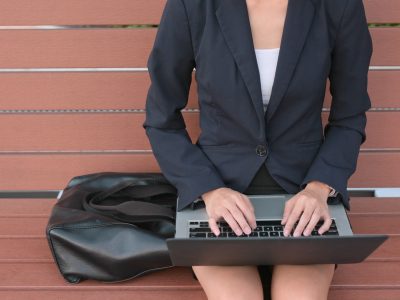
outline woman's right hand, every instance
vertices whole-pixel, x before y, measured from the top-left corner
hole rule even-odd
[[[250,200],[246,195],[232,189],[224,187],[221,187],[202,194],[202,198],[206,205],[206,210],[209,217],[209,225],[214,234],[218,236],[220,232],[217,222],[222,218],[227,222],[234,232],[238,235],[242,235],[243,232],[247,234],[251,233],[251,228],[255,229],[257,225],[255,219],[254,208]]]

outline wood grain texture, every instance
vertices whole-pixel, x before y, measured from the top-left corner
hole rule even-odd
[[[0,101],[0,110],[21,110],[90,109],[144,109],[148,90],[150,83],[148,72],[50,72],[46,73],[0,73],[0,87],[2,94]],[[368,91],[371,99],[372,108],[400,108],[400,71],[376,71],[370,70],[369,75]],[[192,83],[189,94],[187,108],[193,109],[198,108],[197,84],[194,71],[192,77]],[[329,108],[331,104],[331,96],[329,90],[329,80],[327,80],[324,108]]]
[[[138,113],[60,113],[2,114],[0,118],[0,190],[60,190],[73,176],[102,171],[133,172],[161,172],[143,130],[145,100],[150,82],[147,72],[50,72],[38,72],[0,73],[0,110],[96,110],[140,109]],[[179,299],[206,300],[206,295],[187,267],[176,267],[151,273],[135,279],[113,284],[87,280],[78,285],[71,285],[64,280],[56,267],[45,236],[45,227],[56,199],[0,199],[0,300],[40,299],[79,300],[122,300]],[[0,32],[0,68],[145,68],[158,28],[106,29],[11,30],[3,28]],[[328,300],[400,300],[400,198],[381,198],[351,197],[349,217],[355,233],[388,233],[390,238],[362,263],[338,265],[329,293]],[[52,1],[48,0],[0,1],[0,26],[27,25],[79,25],[158,24],[166,0],[85,0]],[[399,187],[400,154],[399,111],[368,112],[367,141],[362,147],[356,172],[349,181],[349,187]],[[370,70],[368,89],[373,108],[400,108],[400,71],[380,71]],[[370,28],[374,46],[371,66],[400,66],[400,28]],[[400,21],[400,2],[396,0],[364,0],[368,22],[391,23]],[[191,139],[195,140],[200,132],[198,125],[199,113],[184,111]],[[187,108],[197,108],[197,86],[193,76]],[[324,107],[329,108],[331,102],[328,81]],[[113,150],[140,151],[129,153],[112,153]],[[323,112],[323,124],[327,122],[328,112]],[[70,154],[59,152],[69,150],[79,152]],[[3,151],[34,151],[8,153]],[[385,151],[365,151],[385,148]],[[97,155],[86,151],[98,151]],[[40,150],[56,152],[46,153]]]
[[[162,10],[165,4],[166,0],[137,0],[133,1],[127,0],[115,0],[111,1],[103,0],[89,0],[85,1],[73,0],[68,0],[54,2],[50,0],[37,0],[34,2],[27,0],[20,0],[16,1],[4,1],[0,2],[0,25],[67,25],[98,24],[102,25],[115,24],[158,24],[161,16]],[[380,23],[394,23],[400,21],[400,3],[396,0],[363,0],[367,17],[369,23],[379,22]]]
[[[160,168],[155,158],[152,154],[140,153],[106,153],[102,154],[80,153],[68,154],[64,153],[56,154],[47,154],[6,154],[0,155],[0,164],[2,167],[2,172],[0,172],[0,190],[58,190],[64,188],[68,180],[75,176],[90,173],[106,171],[125,172],[160,172]],[[366,188],[385,187],[396,187],[400,186],[400,177],[397,175],[400,168],[400,153],[396,152],[364,152],[359,155],[357,170],[350,179],[348,183],[348,187]]]
[[[54,262],[44,234],[44,229],[52,207],[55,203],[56,199],[0,199],[0,228],[5,229],[0,231],[0,291],[0,299],[21,299],[28,296],[32,299],[75,299],[94,299],[107,292],[107,299],[188,299],[206,299],[205,294],[198,281],[194,280],[191,274],[190,267],[175,267],[147,274],[137,278],[118,283],[104,283],[92,280],[88,280],[76,285],[71,285],[63,279]],[[400,291],[400,283],[397,270],[400,265],[399,219],[400,209],[400,198],[391,198],[355,197],[352,201],[354,209],[348,215],[356,233],[365,232],[368,226],[368,233],[384,233],[390,230],[398,233],[392,236],[369,257],[361,263],[355,264],[340,264],[335,273],[329,292],[329,300],[348,299],[397,299]],[[359,221],[366,217],[370,218],[368,224]],[[388,208],[393,208],[389,215]]]
[[[394,214],[370,214],[366,215],[354,214],[348,213],[353,230],[354,233],[365,234],[383,234],[400,235],[400,213]],[[41,236],[46,235],[44,231],[49,217],[40,215],[26,216],[6,216],[8,215],[0,217],[0,236],[10,235],[11,236],[24,236],[28,235]],[[395,258],[400,258],[398,254]]]
[[[146,67],[148,56],[153,45],[157,29],[150,28],[146,29],[89,29],[81,30],[77,29],[63,30],[0,30],[0,37],[1,42],[0,47],[0,64],[1,68],[73,68],[128,67]],[[400,27],[391,28],[370,28],[374,49],[370,65],[383,65],[396,66],[400,65]]]
[[[0,119],[0,141],[0,151],[17,151],[26,150],[30,151],[49,150],[59,151],[64,150],[72,150],[76,151],[87,150],[151,150],[150,144],[142,125],[145,119],[145,113],[113,113],[75,114],[5,114]],[[394,112],[367,112],[367,141],[360,147],[364,149],[375,148],[400,148],[400,137],[397,133],[400,126],[400,111]],[[199,112],[184,112],[183,116],[190,136],[193,143],[198,139],[201,131],[199,124]],[[328,121],[328,112],[322,112],[324,127]]]
[[[53,260],[52,255],[48,246],[47,241],[43,233],[39,235],[32,235],[32,236],[13,234],[8,234],[0,237],[0,263],[21,261],[37,263],[42,262],[52,262]],[[400,237],[397,235],[390,235],[383,245],[382,245],[367,258],[367,261],[391,261],[400,262]],[[26,249],[30,249],[28,253]]]
[[[6,263],[1,263],[2,271],[0,274],[0,290],[9,287],[15,286],[29,288],[43,288],[52,287],[53,289],[58,288],[67,287],[56,266],[53,262],[36,263],[22,262],[13,262],[12,264]],[[396,270],[400,264],[399,262],[363,262],[358,264],[340,264],[333,279],[331,288],[342,287],[352,288],[352,286],[365,285],[399,287],[400,282]],[[107,284],[107,286],[120,287],[123,291],[124,289],[137,290],[150,289],[154,290],[163,289],[168,290],[172,289],[199,288],[199,283],[192,278],[189,267],[173,267],[172,269],[160,270],[152,274],[148,273],[140,277],[123,282],[111,284]],[[79,288],[105,289],[104,284],[93,280],[89,280],[79,284]]]

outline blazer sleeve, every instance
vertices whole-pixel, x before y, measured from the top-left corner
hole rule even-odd
[[[362,0],[348,0],[341,18],[332,55],[332,62],[329,76],[332,99],[328,122],[324,128],[324,141],[319,151],[301,184],[300,188],[304,189],[307,183],[313,180],[324,182],[338,191],[335,201],[342,201],[345,207],[350,210],[347,182],[351,175],[355,172],[360,148],[366,139],[366,111],[372,106],[367,90],[367,81],[368,71],[373,49],[371,36],[368,27],[364,7]]]
[[[187,104],[193,69],[195,65],[194,54],[186,9],[182,0],[167,0],[160,21],[153,47],[148,58],[147,65],[151,83],[147,95],[145,108],[146,112],[143,127],[149,140],[155,157],[165,178],[177,188],[178,196],[177,210],[180,210],[208,191],[225,185],[216,168],[200,148],[193,144],[187,130],[181,111]]]

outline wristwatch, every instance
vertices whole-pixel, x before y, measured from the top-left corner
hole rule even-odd
[[[335,189],[330,186],[328,186],[330,189],[330,193],[329,191],[328,197],[335,197],[339,194],[338,193]]]

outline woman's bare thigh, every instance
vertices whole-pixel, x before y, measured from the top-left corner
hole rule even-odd
[[[246,299],[263,300],[263,289],[261,280],[258,271],[257,266],[191,266],[198,280],[207,296],[208,300],[221,299],[219,300],[228,299],[232,300],[239,299]]]
[[[271,296],[272,300],[298,299],[299,300],[305,299],[309,300],[318,299],[318,300],[327,299],[330,286],[334,274],[335,268],[335,264],[314,264],[312,265],[274,265],[273,267],[271,285]]]

